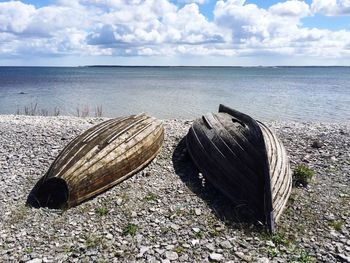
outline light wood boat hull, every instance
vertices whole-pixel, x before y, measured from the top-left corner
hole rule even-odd
[[[274,133],[261,123],[244,114],[220,104],[219,113],[203,115],[201,119],[195,120],[186,137],[187,148],[194,162],[207,180],[238,205],[244,205],[253,212],[257,220],[266,224],[272,233],[275,229],[275,224],[278,220],[284,208],[290,194],[292,181],[288,157],[285,149]]]
[[[97,125],[89,129],[82,134],[71,141],[60,153],[47,172],[37,183],[29,195],[27,201],[29,205],[36,207],[63,208],[69,208],[99,194],[126,179],[139,171],[147,165],[157,155],[161,148],[164,138],[164,129],[161,121],[143,114],[108,120]]]

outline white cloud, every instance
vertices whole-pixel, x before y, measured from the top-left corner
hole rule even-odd
[[[190,1],[181,8],[172,2],[164,0],[58,0],[55,4],[39,8],[18,1],[4,2],[0,3],[0,58],[32,56],[46,57],[55,56],[123,56],[128,57],[147,56],[158,57],[195,56],[199,57],[212,56],[234,57],[245,56],[257,56],[269,54],[306,57],[349,57],[350,32],[303,28],[300,19],[311,14],[310,7],[304,1],[290,0],[276,4],[267,9],[260,8],[253,4],[246,4],[244,0],[217,1],[213,14],[215,19],[211,22],[201,13],[198,5],[205,1]],[[344,13],[345,7],[350,5],[350,0],[337,1],[327,0],[314,0],[311,7],[313,11],[337,14]],[[341,13],[339,7],[343,8]]]
[[[271,6],[267,11],[252,4],[245,4],[241,1],[218,1],[214,11],[216,24],[217,22],[219,26],[231,29],[233,34],[232,47],[237,49],[238,54],[257,54],[260,52],[269,52],[277,54],[304,56],[339,57],[343,55],[345,47],[350,41],[350,31],[342,31],[334,32],[326,30],[302,28],[299,19],[309,14],[309,8],[307,4],[302,1],[293,1],[293,0]]]
[[[328,16],[345,15],[350,15],[350,0],[313,0],[311,7],[314,13],[321,13]]]
[[[181,3],[185,3],[187,4],[191,3],[204,4],[208,2],[210,0],[178,0],[177,2]]]
[[[123,5],[114,8],[100,17],[100,22],[87,37],[87,43],[93,45],[99,45],[102,47],[115,47],[118,53],[128,55],[161,55],[165,55],[174,54],[176,50],[175,45],[209,45],[213,43],[221,43],[225,41],[225,37],[224,30],[220,30],[214,23],[208,22],[206,18],[200,13],[197,4],[189,4],[180,9],[173,5],[163,1],[164,8],[161,9],[157,8],[156,1],[146,1],[132,7]],[[145,11],[146,15],[142,15]]]
[[[34,6],[30,5],[23,4],[22,2],[16,1],[11,2],[4,2],[0,3],[0,30],[3,32],[21,33],[27,27],[31,20],[36,10]]]
[[[166,41],[174,44],[179,43],[197,44],[210,43],[219,43],[224,41],[225,35],[216,25],[212,23],[207,21],[205,17],[199,12],[199,7],[195,4],[190,4],[185,6],[181,9],[176,12],[170,13],[163,17],[163,22],[166,29]]]
[[[43,57],[58,56],[63,56],[71,54],[83,54],[87,52],[93,54],[92,49],[86,46],[85,42],[86,34],[86,29],[89,25],[89,12],[82,7],[77,5],[58,5],[35,8],[34,6],[15,1],[11,2],[0,3],[0,34],[7,33],[8,42],[0,41],[0,58],[9,56],[16,57],[45,56]]]
[[[269,8],[269,12],[272,14],[278,15],[284,17],[298,17],[298,18],[307,16],[310,14],[310,10],[308,4],[307,4],[303,1],[293,0],[289,0],[289,1],[278,3],[274,5]]]

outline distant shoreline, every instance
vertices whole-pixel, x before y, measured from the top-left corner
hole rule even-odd
[[[32,66],[8,66],[0,65],[0,68],[350,68],[350,65],[344,66],[331,65],[327,66],[319,65],[293,66],[283,65],[277,66],[279,65],[271,66],[222,66],[218,65],[212,66],[203,65],[205,66],[195,65],[89,65],[67,66],[50,66],[46,65]]]

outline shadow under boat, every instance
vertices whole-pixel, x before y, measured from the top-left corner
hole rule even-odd
[[[242,226],[251,228],[260,229],[261,223],[257,221],[254,215],[254,211],[250,209],[247,204],[235,204],[227,197],[210,183],[209,181],[204,179],[200,172],[193,162],[186,148],[186,138],[182,138],[176,146],[172,156],[173,165],[175,172],[179,177],[191,191],[205,202],[214,213],[216,217],[227,225],[234,227],[241,228]]]

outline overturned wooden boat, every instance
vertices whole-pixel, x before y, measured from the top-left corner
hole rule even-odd
[[[241,205],[246,205],[253,213],[255,218],[266,225],[271,232],[275,232],[275,225],[283,211],[290,194],[292,185],[292,175],[288,157],[285,149],[281,142],[273,132],[262,123],[253,119],[247,115],[220,104],[219,113],[215,114],[209,113],[194,121],[186,137],[186,142],[189,153],[194,162],[207,180],[235,203]]]
[[[108,120],[97,125],[89,129],[69,143],[58,156],[47,172],[37,183],[29,195],[27,200],[27,204],[34,207],[67,208],[74,206],[100,193],[117,184],[136,173],[148,164],[157,154],[160,150],[164,139],[164,129],[161,121],[143,114]]]

